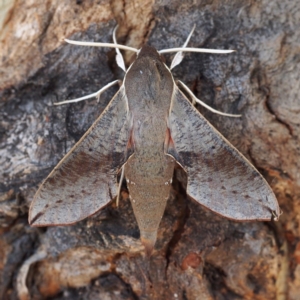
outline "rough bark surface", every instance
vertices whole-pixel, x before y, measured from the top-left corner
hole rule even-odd
[[[244,0],[226,1],[117,0],[103,1],[16,0],[1,2],[0,27],[0,196],[0,299],[282,299],[300,299],[300,145],[300,101],[298,96],[300,73],[300,5],[298,1],[278,0],[248,1]],[[109,82],[124,75],[114,62],[115,50],[73,46],[65,43],[63,38],[91,41],[112,42],[112,30],[119,23],[118,42],[138,48],[146,42],[160,49],[181,46],[195,23],[197,27],[189,45],[196,47],[236,49],[236,53],[229,55],[186,54],[184,61],[173,72],[174,76],[187,84],[199,98],[220,111],[243,114],[241,119],[221,117],[199,107],[205,117],[261,171],[275,192],[283,213],[278,223],[260,222],[240,223],[227,220],[205,209],[187,197],[185,192],[186,178],[184,171],[179,168],[175,171],[173,187],[159,231],[155,250],[150,259],[145,256],[125,184],[119,208],[113,202],[96,215],[74,225],[65,227],[31,228],[27,221],[28,208],[38,186],[56,164],[89,127],[105,107],[116,91],[112,88],[103,95],[99,104],[92,100],[77,104],[55,107],[53,102],[82,96],[96,91]],[[134,57],[132,53],[126,53],[126,63],[130,63]],[[171,56],[165,55],[169,65]]]

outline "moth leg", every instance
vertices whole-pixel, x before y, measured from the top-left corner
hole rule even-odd
[[[100,90],[96,92],[79,98],[68,100],[67,100],[60,102],[54,103],[54,105],[61,105],[69,103],[74,103],[82,101],[88,99],[96,97],[98,102],[101,94],[106,90],[112,86],[117,83],[120,83],[120,80],[116,80],[114,81],[109,83],[105,86],[100,89]]]
[[[176,54],[173,59],[170,67],[170,70],[174,68],[176,66],[180,64],[183,59],[184,56],[182,51],[181,51],[177,53]],[[189,41],[196,27],[196,25],[194,25],[187,39],[182,47],[182,48],[186,48]]]
[[[120,48],[116,48],[116,61],[118,66],[125,72],[126,72],[126,69],[124,59],[119,49]],[[113,33],[113,40],[114,44],[118,45],[117,44],[116,35],[117,28],[118,30],[118,25],[117,25],[114,30]]]
[[[23,264],[19,270],[17,277],[16,284],[16,288],[19,299],[30,299],[29,292],[26,284],[30,267],[33,264],[44,259],[47,255],[46,251],[44,250],[39,250],[39,251],[28,258]]]
[[[178,81],[178,82],[186,91],[191,97],[192,99],[192,103],[195,107],[196,103],[197,103],[201,105],[214,113],[225,116],[232,117],[240,117],[243,115],[237,115],[225,113],[219,111],[212,108],[196,97],[192,92],[184,83],[179,80]]]
[[[124,164],[121,169],[121,174],[118,188],[116,201],[116,205],[117,207],[119,206],[119,202],[121,191],[122,184],[124,177]]]
[[[278,221],[280,216],[281,216],[283,212],[280,208],[279,211],[278,215],[276,212],[276,211],[273,210],[272,213],[273,219],[274,221]]]

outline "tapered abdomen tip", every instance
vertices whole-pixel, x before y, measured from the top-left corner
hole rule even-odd
[[[149,256],[152,254],[155,244],[157,236],[157,232],[156,231],[152,232],[147,232],[143,231],[142,233],[141,231],[141,241],[144,246],[146,251],[146,255]]]

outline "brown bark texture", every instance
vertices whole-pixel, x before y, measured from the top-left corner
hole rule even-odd
[[[251,1],[247,0],[222,1],[120,0],[62,0],[7,0],[0,3],[0,259],[0,299],[258,299],[300,299],[300,144],[300,103],[298,94],[300,75],[300,1],[276,0]],[[112,31],[119,24],[117,36],[119,43],[138,48],[146,42],[160,50],[183,45],[194,24],[196,29],[189,46],[220,49],[236,49],[235,53],[227,55],[189,53],[173,71],[174,77],[186,83],[197,96],[212,107],[224,112],[242,114],[242,118],[231,118],[217,115],[197,106],[203,115],[235,146],[247,157],[264,176],[276,194],[283,213],[278,222],[234,222],[217,215],[202,207],[186,195],[186,174],[179,166],[175,171],[172,189],[160,227],[154,253],[148,258],[139,239],[139,232],[128,197],[128,192],[124,181],[119,208],[113,201],[97,214],[71,226],[32,228],[27,224],[28,208],[39,185],[60,160],[102,112],[118,88],[112,88],[102,95],[99,103],[92,99],[81,103],[53,107],[54,102],[75,98],[95,92],[111,81],[123,78],[124,72],[115,64],[115,49],[72,46],[65,43],[63,38],[86,41],[112,42]],[[125,52],[125,59],[128,67],[136,54]],[[167,65],[171,62],[172,55],[165,55]]]

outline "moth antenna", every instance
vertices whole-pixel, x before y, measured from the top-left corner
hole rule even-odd
[[[225,116],[232,117],[240,117],[243,115],[237,115],[225,113],[219,111],[212,108],[196,97],[192,92],[184,83],[179,80],[178,81],[181,85],[188,93],[192,98],[192,102],[194,106],[197,103],[201,105],[214,113]]]
[[[105,86],[100,89],[100,90],[96,92],[79,98],[68,100],[67,100],[60,102],[54,103],[54,105],[61,105],[69,103],[74,103],[78,102],[95,97],[96,97],[98,102],[99,102],[100,96],[103,92],[115,84],[119,82],[120,82],[120,80],[116,80],[112,82],[111,82]]]
[[[125,72],[126,72],[126,69],[124,60],[122,55],[119,49],[120,48],[116,48],[116,61],[118,66]],[[118,25],[117,25],[114,30],[113,33],[113,41],[115,45],[119,45],[117,43],[116,35],[116,32],[118,28]]]
[[[82,46],[87,46],[100,47],[117,48],[119,49],[132,51],[138,53],[139,51],[138,49],[131,47],[123,45],[112,43],[103,43],[93,42],[77,41],[66,39],[65,40],[67,43]]]
[[[119,201],[121,192],[121,188],[124,177],[124,166],[123,164],[121,171],[122,169],[121,174],[118,188],[118,192],[116,200],[116,205],[118,208],[119,204]]]
[[[184,57],[183,52],[181,51],[177,53],[176,54],[173,59],[170,67],[170,71],[172,69],[179,64],[180,64]],[[183,46],[181,47],[186,48],[187,45],[196,27],[196,25],[194,25],[190,33]]]
[[[161,54],[165,53],[180,52],[195,52],[204,53],[221,54],[226,54],[231,53],[237,51],[235,50],[222,50],[214,49],[196,48],[190,48],[186,47],[188,48],[174,48],[159,50],[158,52]]]

